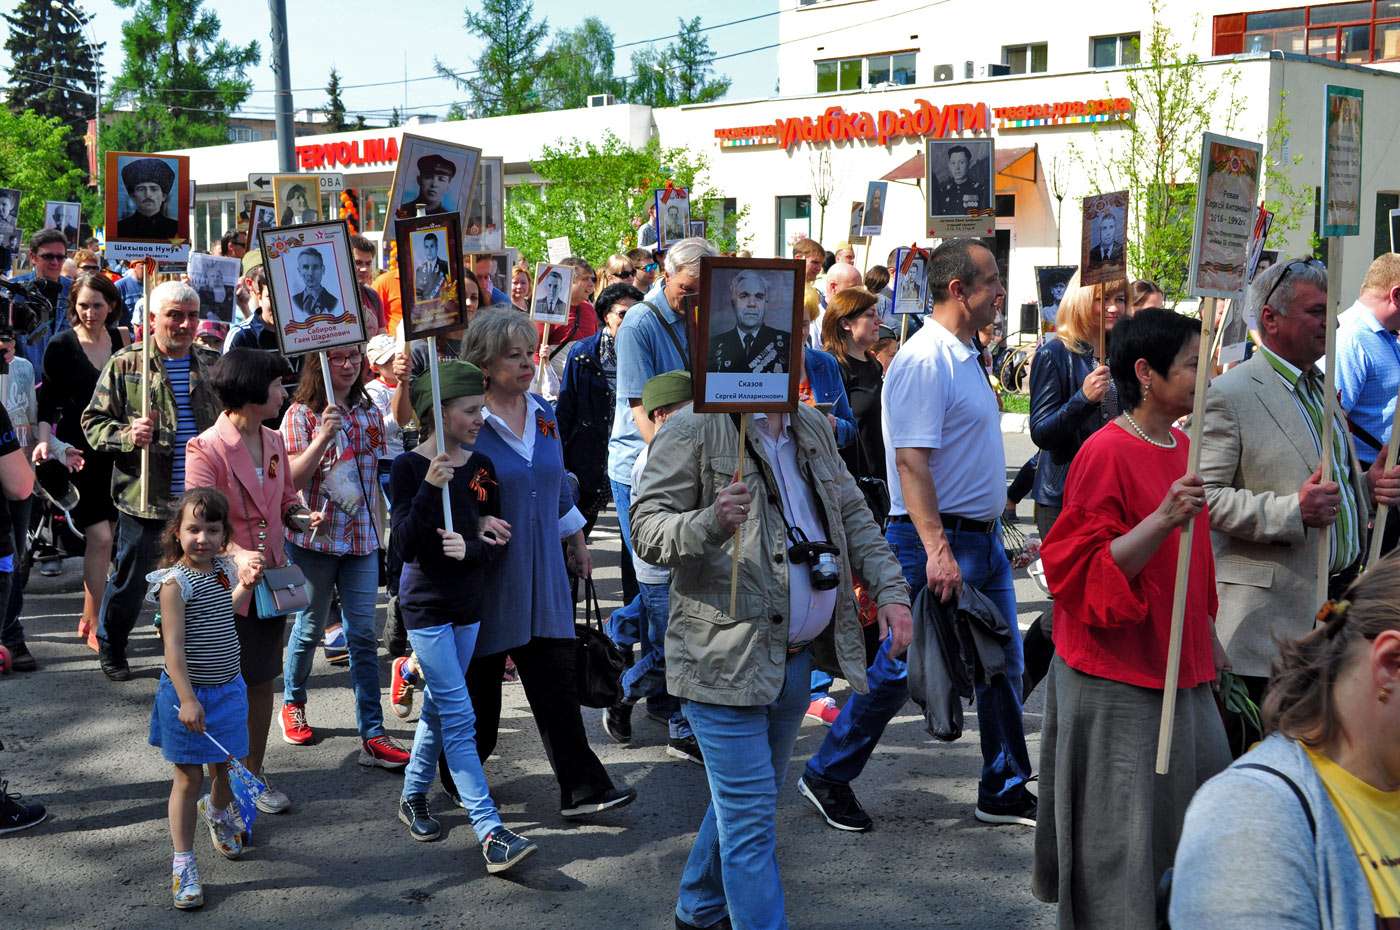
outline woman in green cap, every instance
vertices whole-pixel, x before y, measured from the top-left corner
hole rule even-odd
[[[392,543],[404,564],[399,591],[400,611],[425,685],[421,710],[399,808],[399,817],[416,841],[437,839],[441,828],[428,809],[427,798],[440,753],[444,755],[463,807],[468,811],[490,873],[507,870],[535,851],[535,843],[506,829],[491,797],[476,745],[476,718],[466,686],[466,672],[473,654],[479,629],[481,591],[487,586],[486,569],[510,540],[510,525],[501,519],[499,487],[491,459],[471,450],[483,425],[484,385],[481,370],[465,361],[440,362],[441,423],[435,422],[431,377],[415,379],[411,398],[425,438],[419,446],[395,458],[391,473]],[[444,528],[444,488],[450,501],[453,532]],[[441,429],[446,451],[439,454],[435,430]]]

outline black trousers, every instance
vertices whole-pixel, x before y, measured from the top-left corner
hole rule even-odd
[[[526,644],[508,651],[517,669],[549,762],[560,787],[561,807],[567,807],[582,798],[614,787],[605,769],[589,745],[578,698],[576,676],[577,647],[574,639],[535,638]],[[502,680],[507,652],[473,658],[467,671],[467,684],[476,718],[476,742],[479,756],[484,763],[497,745],[502,695]]]

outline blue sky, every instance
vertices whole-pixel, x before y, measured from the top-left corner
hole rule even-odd
[[[465,95],[450,82],[434,77],[434,57],[455,68],[472,68],[481,44],[462,28],[463,2],[451,0],[287,0],[294,106],[318,107],[325,102],[324,87],[332,64],[341,72],[343,85],[376,84],[380,86],[347,89],[342,96],[350,111],[401,109],[407,96],[408,111],[444,114],[449,104]],[[535,18],[547,18],[551,28],[567,28],[594,14],[611,27],[619,44],[674,34],[677,14],[638,15],[651,9],[648,4],[581,3],[564,0],[535,0]],[[273,78],[268,62],[268,10],[265,0],[206,0],[205,7],[219,14],[224,37],[241,44],[257,38],[263,49],[263,61],[249,76],[256,90],[247,102],[246,113],[271,114]],[[772,95],[776,76],[776,50],[770,49],[717,62],[716,69],[732,78],[731,99]],[[717,56],[742,51],[777,42],[777,16],[770,16],[756,21],[714,29],[707,34]],[[103,59],[105,86],[121,67],[120,28],[124,13],[109,0],[81,0],[83,8],[94,14],[96,41],[107,43]],[[707,27],[776,10],[778,0],[710,0],[701,15]],[[625,75],[633,48],[618,50],[616,70]],[[8,56],[0,50],[0,63],[8,67]]]

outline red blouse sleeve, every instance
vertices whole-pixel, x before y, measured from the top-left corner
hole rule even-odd
[[[1111,542],[1131,529],[1121,517],[1097,509],[1092,511],[1069,505],[1058,517],[1041,550],[1042,563],[1057,609],[1089,626],[1107,628],[1119,628],[1146,622],[1149,604],[1115,561],[1110,550]]]

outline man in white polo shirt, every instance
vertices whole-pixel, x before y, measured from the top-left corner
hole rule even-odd
[[[882,395],[882,418],[892,507],[887,536],[914,596],[927,585],[945,602],[956,596],[965,582],[995,602],[1014,634],[1006,646],[1008,674],[976,689],[983,762],[975,816],[986,823],[1035,824],[1036,800],[1024,787],[1031,771],[1022,724],[1020,694],[1023,660],[1011,569],[1002,545],[998,519],[1006,503],[1005,463],[998,406],[973,342],[975,333],[993,321],[1005,292],[994,255],[975,239],[949,240],[933,252],[926,266],[933,309],[925,325],[898,352],[887,374]],[[889,721],[902,709],[908,697],[907,667],[886,638],[868,672],[869,693],[852,695],[801,778],[798,788],[834,828],[860,832],[873,826],[849,786],[862,770]]]

